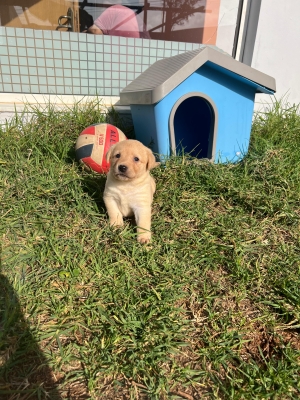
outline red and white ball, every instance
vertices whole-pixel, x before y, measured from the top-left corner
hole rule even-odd
[[[83,130],[77,140],[75,147],[75,154],[77,161],[81,162],[87,168],[99,173],[107,173],[109,170],[109,164],[106,159],[106,154],[111,146],[120,141],[127,139],[124,133],[116,127],[110,124],[104,123],[92,125]]]

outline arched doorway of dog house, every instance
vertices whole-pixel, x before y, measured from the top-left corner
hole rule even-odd
[[[183,151],[195,157],[202,158],[207,158],[214,161],[215,151],[215,147],[217,131],[217,110],[212,100],[203,93],[193,92],[181,97],[175,104],[172,109],[169,122],[170,132],[171,149],[173,154],[179,154]]]

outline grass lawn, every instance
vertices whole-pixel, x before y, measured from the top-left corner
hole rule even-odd
[[[153,241],[146,246],[136,243],[135,230],[128,222],[121,231],[109,228],[102,196],[106,176],[87,173],[74,160],[74,144],[80,132],[91,123],[101,122],[99,102],[55,111],[51,105],[43,111],[33,110],[33,117],[26,122],[18,116],[0,132],[0,229],[1,251],[0,296],[0,399],[103,399],[107,400],[144,399],[300,399],[300,201],[300,116],[297,108],[276,104],[266,113],[258,116],[254,122],[249,153],[241,163],[216,165],[186,157],[176,157],[152,171],[158,185],[153,207]]]

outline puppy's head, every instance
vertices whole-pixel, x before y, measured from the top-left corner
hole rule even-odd
[[[145,146],[140,142],[136,140],[124,140],[112,146],[107,153],[106,158],[110,165],[110,169],[109,173],[113,175],[116,179],[124,181],[132,180],[140,177],[161,163],[156,162],[155,158],[151,150]]]

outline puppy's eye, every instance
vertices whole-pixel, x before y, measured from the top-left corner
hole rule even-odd
[[[115,155],[116,158],[120,158],[121,156],[121,154],[119,153]]]
[[[139,160],[139,158],[138,157],[134,157],[134,161],[138,162]]]

